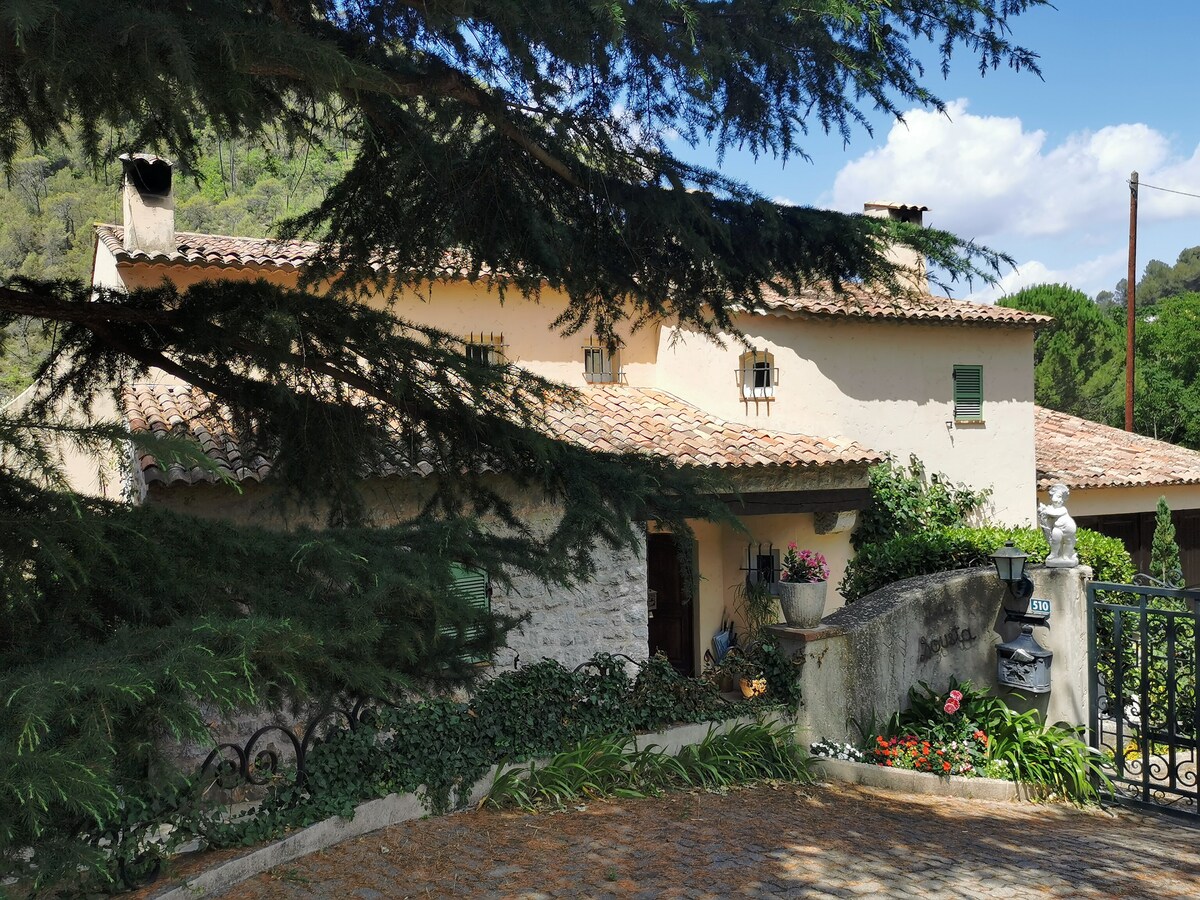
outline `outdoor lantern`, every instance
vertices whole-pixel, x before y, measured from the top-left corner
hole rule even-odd
[[[1021,635],[997,646],[997,680],[999,685],[1037,694],[1051,692],[1051,667],[1053,652],[1041,646],[1032,635],[1032,625],[1027,623],[1022,626]]]
[[[1014,599],[1024,602],[1032,596],[1033,583],[1025,573],[1025,563],[1028,556],[1016,547],[1012,541],[1007,541],[1005,545],[990,556],[995,566],[999,579],[1005,583]]]

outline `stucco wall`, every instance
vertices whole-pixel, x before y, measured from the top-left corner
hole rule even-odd
[[[1004,607],[1015,605],[990,568],[938,573],[892,584],[824,618],[822,628],[805,631],[783,627],[775,629],[787,649],[803,654],[801,730],[804,739],[860,740],[858,729],[880,724],[898,710],[906,708],[908,690],[921,681],[944,693],[951,676],[997,692],[995,646],[1019,635],[1019,624],[1005,622]],[[1086,581],[1091,570],[1080,567],[1073,569],[1032,569],[1036,597],[1052,601],[1051,626],[1034,628],[1034,638],[1053,653],[1051,692],[1043,695],[1028,695],[1004,690],[1006,702],[1018,709],[1037,708],[1047,722],[1087,723]]]
[[[777,316],[739,317],[738,323],[754,346],[773,353],[780,379],[772,402],[743,401],[734,376],[743,347],[731,342],[722,348],[694,333],[664,329],[657,373],[659,387],[724,418],[785,432],[847,436],[870,448],[895,454],[904,463],[914,452],[931,472],[943,472],[953,480],[993,489],[993,517],[1008,524],[1033,524],[1035,475],[1033,400],[1033,331],[1024,329],[788,318]],[[984,422],[977,425],[954,425],[952,371],[954,364],[982,364],[984,379]]]
[[[1153,512],[1156,508],[1159,497],[1165,496],[1171,510],[1200,509],[1200,485],[1177,485],[1169,486],[1135,487],[1092,489],[1072,489],[1067,504],[1073,516],[1094,516],[1135,512]]]

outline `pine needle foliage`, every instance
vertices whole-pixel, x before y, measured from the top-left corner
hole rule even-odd
[[[1008,257],[930,228],[775,203],[725,176],[679,159],[669,137],[785,158],[804,155],[803,136],[811,127],[848,137],[870,109],[942,108],[920,61],[928,44],[943,70],[954,54],[973,56],[982,72],[1003,65],[1036,73],[1036,55],[1009,40],[1011,22],[1044,0],[914,0],[901,4],[845,0],[653,0],[649,2],[402,0],[194,0],[186,4],[110,0],[0,0],[0,162],[12,176],[54,142],[73,139],[96,168],[113,149],[161,151],[195,174],[208,137],[253,141],[268,135],[322,148],[339,141],[348,164],[316,209],[293,219],[284,234],[320,238],[326,249],[307,275],[322,297],[251,283],[156,288],[120,295],[61,280],[0,282],[0,340],[22,316],[44,324],[52,350],[41,372],[46,401],[4,413],[0,467],[0,604],[0,860],[20,867],[29,846],[42,884],[102,861],[100,836],[155,775],[154,743],[162,733],[197,734],[202,703],[218,709],[344,690],[379,692],[464,678],[433,624],[464,621],[444,590],[452,556],[502,574],[526,572],[559,583],[588,577],[599,549],[638,545],[637,523],[655,519],[687,536],[686,518],[724,515],[704,475],[647,458],[590,454],[548,438],[538,426],[547,403],[571,401],[562,389],[513,369],[468,362],[454,338],[352,302],[366,291],[393,293],[445,277],[447,263],[514,299],[559,290],[569,301],[557,325],[617,345],[622,330],[671,318],[704,334],[734,333],[732,311],[758,305],[766,289],[861,281],[900,290],[904,279],[884,247],[889,240],[923,252],[946,283],[995,275]],[[281,497],[343,529],[281,535],[90,503],[63,493],[52,431],[93,447],[129,436],[94,412],[103,393],[158,370],[204,389],[276,453],[273,480]],[[359,531],[366,510],[355,486],[383,460],[431,463],[430,497],[421,514],[387,532]],[[485,470],[499,470],[529,497],[561,508],[547,535],[533,529]],[[493,647],[513,623],[496,618],[483,631]]]

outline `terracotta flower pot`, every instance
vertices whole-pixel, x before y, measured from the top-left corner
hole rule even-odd
[[[779,599],[785,621],[788,625],[805,628],[817,627],[823,616],[828,582],[804,583],[800,582],[782,582],[779,586],[780,590]]]

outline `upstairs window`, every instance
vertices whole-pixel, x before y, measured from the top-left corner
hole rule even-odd
[[[472,333],[464,341],[466,357],[476,362],[492,365],[496,365],[504,361],[504,343],[503,334],[485,333]]]
[[[774,397],[776,386],[778,382],[778,370],[775,366],[773,354],[767,351],[751,350],[740,357],[737,377],[743,399],[768,400]]]
[[[587,383],[618,383],[623,379],[619,361],[619,353],[610,353],[606,347],[593,343],[583,347],[584,359],[584,378]]]
[[[954,365],[953,370],[953,413],[955,422],[983,422],[983,396],[982,365]]]

